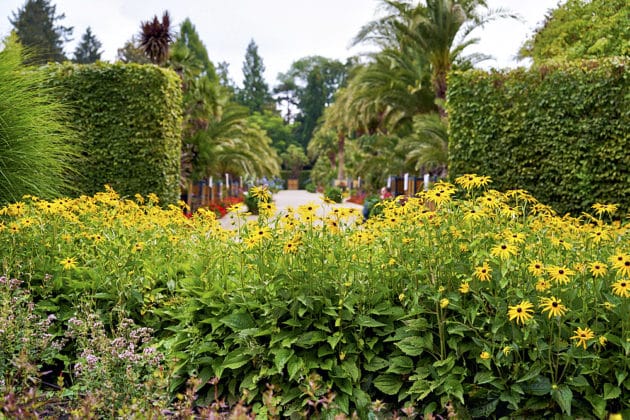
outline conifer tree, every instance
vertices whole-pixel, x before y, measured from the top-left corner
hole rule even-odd
[[[89,64],[101,59],[102,51],[98,51],[102,47],[102,43],[92,34],[90,26],[83,35],[79,44],[76,48],[74,54],[74,62],[82,64]]]
[[[239,103],[249,108],[251,113],[256,112],[260,112],[273,106],[273,100],[270,93],[269,88],[264,78],[264,72],[265,68],[262,59],[258,53],[258,47],[255,42],[251,40],[246,50],[245,59],[243,66],[243,88],[239,90],[237,95]]]
[[[13,14],[13,19],[9,19],[21,44],[29,50],[28,64],[44,64],[51,61],[60,62],[67,60],[63,50],[64,41],[69,41],[72,34],[73,28],[56,25],[56,22],[65,18],[65,14],[56,15],[56,5],[51,5],[49,0],[27,0],[24,6]]]

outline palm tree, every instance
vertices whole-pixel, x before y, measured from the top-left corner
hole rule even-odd
[[[502,9],[490,10],[485,14],[479,14],[479,8],[487,8],[486,0],[426,0],[426,5],[420,2],[414,6],[413,2],[404,0],[382,0],[389,14],[364,26],[354,40],[354,44],[369,41],[382,45],[397,47],[402,52],[414,51],[423,55],[429,65],[432,85],[439,112],[442,117],[447,116],[443,104],[446,97],[446,76],[455,61],[462,59],[465,48],[476,43],[478,39],[468,37],[473,30],[497,18],[511,17],[516,19],[516,16]],[[472,60],[484,59],[484,56],[471,56]]]
[[[432,171],[445,175],[446,168],[448,161],[448,141],[447,122],[436,113],[428,113],[415,116],[413,120],[413,130],[411,134],[403,138],[397,146],[397,150],[405,157],[405,165],[407,165],[409,170],[425,172]]]
[[[155,15],[152,21],[141,22],[140,46],[145,53],[154,64],[161,65],[165,63],[169,56],[169,46],[172,40],[172,35],[170,29],[170,17],[167,11],[164,11],[161,23]]]

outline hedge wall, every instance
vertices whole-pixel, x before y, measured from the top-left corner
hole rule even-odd
[[[493,71],[489,73],[482,71],[453,72],[449,77],[447,102],[450,129],[449,174],[453,178],[465,173],[475,173],[490,176],[496,189],[524,188],[560,213],[590,211],[593,203],[618,203],[621,213],[629,210],[630,200],[630,116],[628,58],[612,58],[598,61],[583,61],[539,67],[530,70],[520,69],[509,72]]]
[[[175,203],[180,197],[179,185],[182,118],[180,80],[174,72],[150,65],[97,63],[92,65],[66,64],[45,67],[53,76],[52,81],[62,101],[71,106],[75,125],[83,142],[84,162],[80,169],[81,176],[77,186],[80,193],[91,194],[103,190],[104,184],[109,184],[122,195],[156,193],[163,203]]]

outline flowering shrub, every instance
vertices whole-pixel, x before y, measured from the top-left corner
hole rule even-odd
[[[561,217],[523,190],[500,192],[489,189],[489,178],[465,174],[455,185],[440,183],[403,203],[397,200],[385,203],[380,215],[362,223],[361,215],[351,209],[308,204],[278,215],[272,202],[264,201],[257,221],[247,221],[237,205],[232,207],[233,229],[223,230],[212,212],[202,210],[187,220],[178,207],[158,208],[155,196],[122,201],[113,190],[80,199],[47,202],[30,197],[0,209],[0,244],[5,278],[22,278],[37,298],[37,308],[66,322],[75,314],[77,297],[91,300],[94,313],[117,314],[110,321],[103,319],[105,330],[117,331],[116,320],[130,318],[140,328],[153,328],[159,350],[175,373],[169,389],[176,395],[193,377],[198,405],[208,405],[224,398],[228,406],[241,401],[257,413],[320,415],[357,412],[362,419],[375,410],[408,415],[456,413],[464,417],[510,416],[549,417],[561,412],[568,416],[604,418],[610,412],[628,413],[630,358],[630,245],[627,219],[620,219],[613,204],[599,204],[579,218]],[[89,364],[89,354],[77,349],[74,363]],[[122,364],[110,373],[124,377]]]

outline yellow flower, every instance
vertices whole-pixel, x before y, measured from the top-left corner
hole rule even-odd
[[[626,277],[630,277],[630,255],[626,254],[619,254],[619,253],[614,256],[615,260],[613,264],[614,268],[618,271],[619,274]]]
[[[139,252],[143,250],[144,248],[144,242],[139,242],[135,244],[132,249],[132,252]]]
[[[404,293],[400,293],[398,297],[399,301],[401,302],[405,299],[405,295]]]
[[[442,309],[446,308],[449,304],[450,303],[449,299],[445,298],[444,298],[440,300],[440,306]]]
[[[608,341],[608,339],[603,335],[598,338],[598,343],[599,341],[600,346],[605,347]]]
[[[587,327],[583,329],[579,327],[574,331],[575,335],[570,338],[578,341],[576,344],[578,346],[582,345],[585,350],[587,346],[587,341],[594,338],[595,336],[594,332],[589,328]]]
[[[596,203],[592,205],[592,207],[598,216],[602,216],[603,214],[607,214],[611,215],[617,211],[618,206],[615,204],[606,204]]]
[[[69,257],[60,261],[60,263],[66,271],[74,268],[77,266],[77,262],[75,258],[71,257]]]
[[[537,260],[532,260],[528,267],[528,271],[533,275],[538,277],[543,275],[545,269],[541,261]]]
[[[482,266],[476,267],[473,276],[477,278],[481,281],[490,281],[491,277],[492,269],[487,263],[488,262],[484,262]]]
[[[592,232],[590,236],[593,240],[593,242],[597,244],[601,242],[602,240],[606,240],[610,239],[610,237],[608,233],[600,228],[597,228]]]
[[[518,323],[524,324],[533,317],[531,313],[533,312],[533,305],[529,301],[523,300],[518,304],[514,306],[510,306],[508,311],[509,321],[514,320]]]
[[[464,294],[469,293],[470,289],[469,282],[466,281],[461,283],[459,289],[458,289],[460,293]]]
[[[551,289],[551,284],[547,281],[545,279],[539,278],[535,286],[535,289],[540,292],[542,292],[548,290],[550,287]]]
[[[491,358],[491,354],[489,353],[490,352],[484,351],[480,353],[480,358],[484,360],[487,360]]]
[[[297,253],[298,251],[298,247],[300,244],[300,238],[297,236],[286,242],[283,248],[284,253]]]
[[[570,277],[576,273],[574,271],[564,266],[550,266],[546,269],[552,279],[558,283],[566,284],[570,282]]]
[[[262,202],[260,203],[259,204],[259,210],[260,214],[266,217],[270,217],[274,215],[275,214],[277,209],[275,204],[272,202]]]
[[[517,248],[513,245],[509,243],[502,243],[493,247],[490,252],[492,256],[497,256],[503,260],[508,259],[512,256],[517,254]]]
[[[262,226],[264,227],[258,227],[255,231],[254,235],[252,236],[255,236],[259,238],[259,240],[265,239],[269,239],[272,237],[270,228],[266,226]]]
[[[594,262],[590,263],[589,266],[590,271],[594,277],[603,277],[607,272],[607,267],[604,263],[597,261]]]
[[[542,302],[539,306],[542,308],[542,312],[548,312],[548,318],[551,318],[553,316],[562,316],[566,313],[567,309],[565,305],[561,304],[561,300],[554,297],[549,298],[542,298],[541,301]]]
[[[618,296],[627,298],[630,297],[630,280],[624,279],[620,280],[619,280],[612,285],[613,291],[614,294]]]
[[[502,353],[507,356],[512,350],[511,346],[506,346],[502,349]]]
[[[479,187],[484,186],[491,182],[490,176],[479,176],[475,174],[465,174],[455,179],[455,182],[463,187],[464,189],[469,190]]]
[[[610,302],[606,301],[603,305],[608,310],[613,310],[616,306],[616,305]]]

